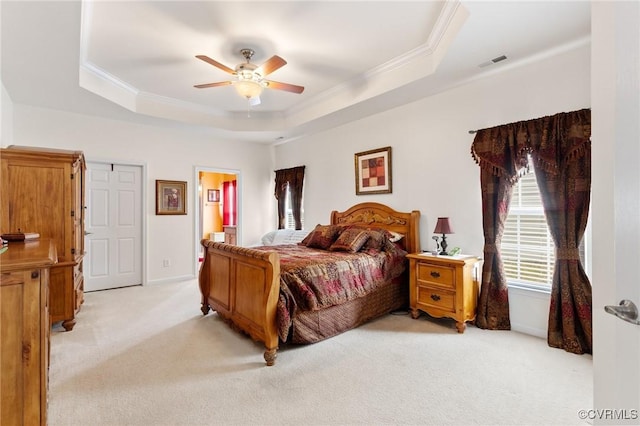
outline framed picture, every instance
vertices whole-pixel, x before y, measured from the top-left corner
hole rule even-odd
[[[207,192],[207,201],[210,202],[219,202],[220,200],[220,191],[216,189],[208,189]]]
[[[391,149],[391,147],[377,149],[358,153],[355,154],[355,167],[356,195],[391,193],[392,189]]]
[[[181,181],[156,180],[156,215],[187,215],[186,204],[187,182]]]

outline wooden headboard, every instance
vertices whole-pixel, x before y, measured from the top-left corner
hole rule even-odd
[[[379,227],[402,234],[405,236],[401,241],[406,251],[410,253],[421,252],[419,229],[420,212],[416,210],[409,212],[399,212],[383,204],[371,202],[356,204],[344,212],[332,211],[331,216],[331,224],[346,225],[362,225]]]

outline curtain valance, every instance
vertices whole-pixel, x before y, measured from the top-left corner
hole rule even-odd
[[[577,111],[562,113],[531,120],[517,122],[480,130],[477,132],[471,147],[471,155],[479,166],[495,176],[504,178],[511,183],[515,183],[529,168],[527,153],[535,153],[535,160],[538,166],[550,173],[556,174],[569,162],[585,155],[590,143],[591,126],[590,109],[583,109]]]

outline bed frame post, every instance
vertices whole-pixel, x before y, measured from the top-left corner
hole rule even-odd
[[[232,327],[248,334],[256,341],[264,342],[265,348],[264,357],[268,366],[274,365],[278,348],[279,340],[276,323],[276,313],[280,290],[280,260],[277,252],[256,250],[212,241],[204,239],[201,243],[205,249],[204,259],[199,273],[199,283],[202,296],[202,312],[206,315],[210,309],[216,311],[219,317],[232,325]]]

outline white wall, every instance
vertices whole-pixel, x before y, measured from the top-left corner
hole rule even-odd
[[[195,266],[196,253],[195,228],[195,166],[239,170],[241,177],[241,197],[242,215],[240,224],[243,243],[251,243],[258,240],[265,231],[273,228],[275,219],[272,183],[273,160],[272,148],[259,144],[217,140],[202,130],[185,127],[160,127],[113,120],[15,104],[14,109],[14,144],[82,150],[88,160],[144,164],[146,168],[146,200],[147,242],[146,246],[147,282],[194,277],[197,273]],[[188,181],[187,216],[155,216],[155,179]],[[162,259],[170,259],[171,267],[162,267]]]
[[[1,84],[0,103],[0,146],[5,146],[11,144],[13,140],[13,103],[3,84]]]
[[[459,246],[466,253],[483,255],[482,210],[478,168],[469,153],[473,137],[467,131],[590,107],[590,46],[584,45],[571,51],[535,63],[494,74],[422,100],[318,134],[276,146],[276,164],[278,168],[306,165],[304,198],[305,220],[308,229],[319,223],[328,223],[330,211],[334,209],[343,210],[356,203],[368,201],[380,202],[402,211],[421,210],[421,242],[423,250],[433,248],[432,232],[438,216],[450,216],[455,233],[447,238],[450,247]],[[354,153],[386,146],[392,146],[393,194],[355,196]],[[521,292],[510,292],[515,307],[531,308],[531,312],[512,312],[512,327],[534,334],[546,336],[546,319],[535,315],[542,309],[548,315],[548,297],[541,300],[538,294],[528,300],[517,300]],[[531,324],[528,317],[536,317]]]
[[[273,169],[306,165],[305,192],[305,222],[310,229],[317,223],[328,223],[331,209],[343,210],[356,203],[367,201],[379,201],[400,210],[421,210],[421,247],[433,248],[432,231],[438,216],[449,216],[456,233],[448,238],[451,247],[460,246],[464,252],[481,255],[483,246],[479,169],[470,156],[470,148],[473,138],[468,131],[590,106],[590,46],[583,46],[569,52],[532,64],[493,74],[428,98],[330,130],[271,148],[262,145],[216,140],[201,130],[182,127],[157,127],[110,120],[20,105],[13,105],[13,144],[82,149],[88,158],[142,162],[147,165],[147,280],[153,281],[192,276],[196,273],[193,262],[195,241],[193,196],[189,198],[188,216],[155,216],[154,193],[156,179],[184,180],[193,189],[195,166],[240,170],[242,174],[242,244],[252,244],[264,231],[274,228]],[[353,153],[391,145],[393,152],[393,194],[355,196]],[[512,312],[512,328],[545,336],[546,319],[534,313],[547,311],[548,300],[539,296],[523,299],[522,292],[511,292],[512,306],[522,307],[527,312]],[[162,268],[161,263],[166,257],[172,260],[170,268]]]

